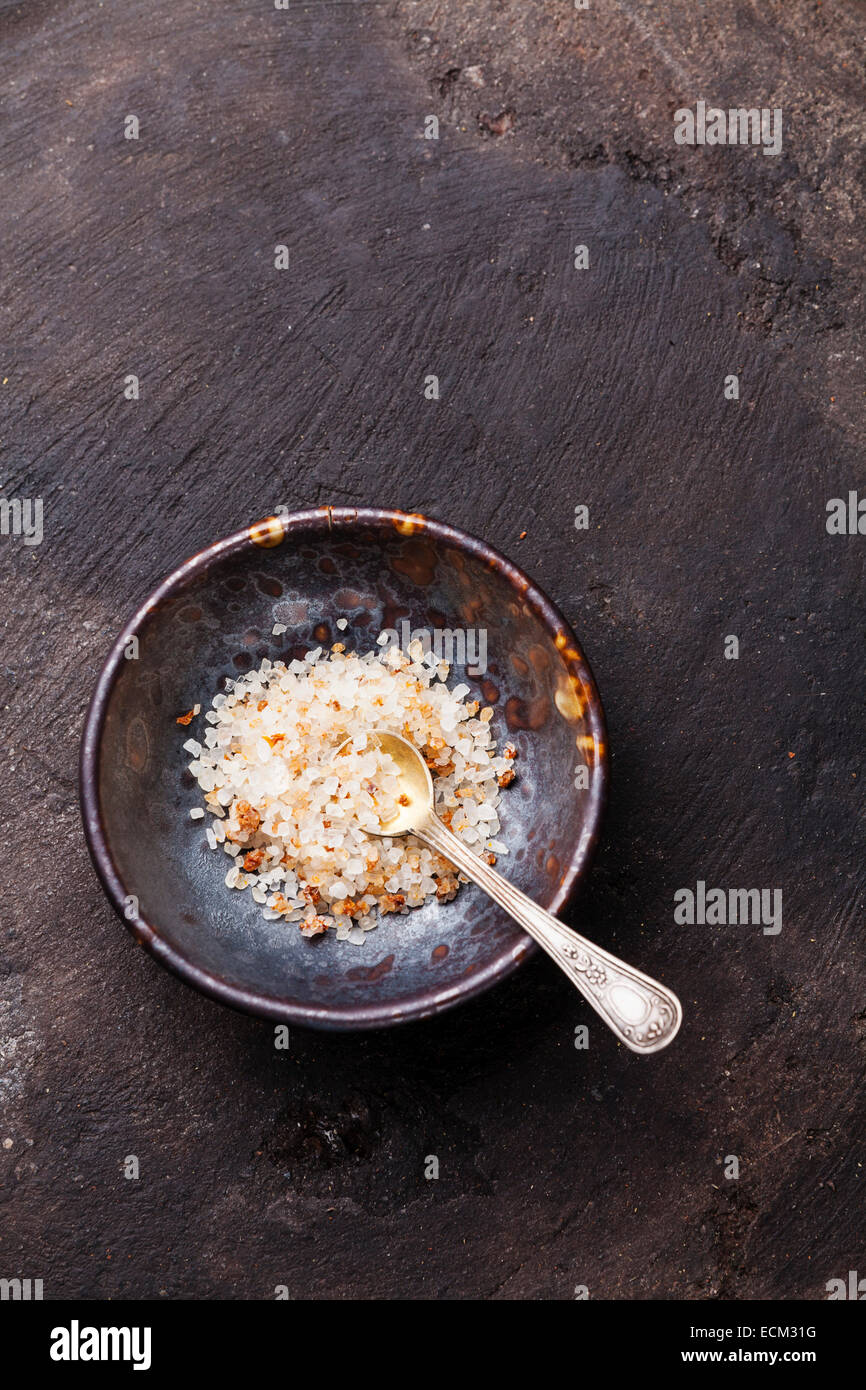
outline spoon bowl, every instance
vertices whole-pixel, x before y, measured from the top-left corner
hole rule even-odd
[[[422,824],[432,809],[434,802],[434,789],[431,774],[425,762],[413,745],[402,737],[389,732],[379,730],[367,735],[368,742],[375,742],[382,752],[390,756],[397,766],[403,800],[396,814],[386,821],[382,821],[378,830],[368,828],[367,833],[385,837],[392,837],[414,832],[417,826]],[[341,744],[336,751],[336,757],[353,742],[351,737]]]
[[[569,978],[612,1031],[631,1050],[645,1055],[666,1048],[677,1034],[683,1017],[680,1002],[671,990],[565,927],[560,921],[500,875],[452,832],[436,815],[434,788],[430,772],[418,750],[407,739],[384,730],[367,735],[397,765],[400,789],[400,809],[373,833],[390,836],[412,833],[452,863],[497,903],[541,946]]]

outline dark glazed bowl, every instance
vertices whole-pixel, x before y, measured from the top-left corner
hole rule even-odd
[[[596,685],[574,634],[552,604],[517,568],[483,543],[440,522],[392,511],[334,507],[268,519],[204,549],[166,579],[121,632],[100,676],[87,717],[81,752],[81,802],[88,847],[108,897],[135,937],[180,977],[217,1000],[275,1020],[333,1029],[372,1028],[431,1015],[489,988],[538,948],[473,885],[463,885],[454,901],[386,917],[360,948],[336,941],[333,933],[311,941],[281,921],[266,921],[250,895],[225,888],[225,855],[207,849],[204,820],[191,821],[188,811],[202,802],[181,744],[204,728],[203,715],[224,682],[268,658],[289,660],[317,645],[343,641],[349,650],[370,651],[381,631],[408,621],[412,629],[487,632],[487,664],[477,678],[455,661],[450,682],[463,681],[493,706],[497,743],[510,739],[518,747],[517,778],[501,800],[502,837],[511,851],[498,865],[522,889],[556,913],[586,868],[597,839],[608,779],[605,723]],[[186,728],[175,721],[198,702],[203,712]],[[588,789],[574,788],[577,765],[588,767]],[[272,637],[277,622],[288,630]]]

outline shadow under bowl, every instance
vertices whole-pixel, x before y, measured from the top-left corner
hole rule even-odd
[[[499,836],[510,848],[497,865],[518,887],[556,913],[587,868],[598,836],[608,782],[607,740],[599,692],[576,637],[554,606],[521,571],[482,542],[443,523],[393,510],[326,508],[267,519],[209,547],[169,575],[124,628],[104,665],[88,712],[81,749],[81,803],[87,844],[107,896],[136,939],[183,980],[221,1002],[278,1021],[330,1029],[376,1028],[431,1015],[480,993],[510,973],[538,947],[474,885],[462,885],[454,901],[385,917],[360,947],[337,941],[333,932],[310,941],[281,920],[267,922],[249,894],[225,887],[226,856],[207,847],[203,820],[190,820],[189,810],[203,803],[181,744],[204,731],[204,713],[227,680],[258,666],[264,658],[287,661],[338,640],[361,654],[375,648],[382,631],[420,636],[453,661],[449,684],[463,683],[494,709],[492,726],[498,747],[508,739],[517,747],[516,779],[501,799]],[[203,712],[186,728],[175,721],[198,702]],[[587,789],[576,789],[575,768],[586,767]]]

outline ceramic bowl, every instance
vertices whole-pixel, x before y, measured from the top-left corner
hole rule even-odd
[[[551,602],[516,566],[478,539],[429,518],[385,510],[328,507],[264,520],[197,553],[161,583],[120,633],[100,676],[87,716],[80,757],[83,825],[94,864],[111,903],[139,942],[186,982],[219,1001],[274,1020],[331,1029],[373,1028],[429,1016],[478,994],[509,974],[537,949],[529,937],[473,885],[463,885],[453,901],[385,917],[360,947],[336,940],[334,932],[308,941],[293,924],[265,920],[250,895],[224,886],[225,856],[205,843],[205,821],[190,819],[189,810],[202,802],[181,744],[203,726],[203,714],[187,728],[175,721],[198,702],[205,711],[226,680],[270,660],[288,659],[339,640],[350,650],[369,651],[386,628],[403,640],[410,632],[454,659],[450,683],[464,682],[493,709],[496,742],[514,742],[517,778],[502,798],[500,838],[510,847],[497,866],[522,889],[556,914],[587,869],[598,835],[608,781],[606,732],[598,691],[577,637]]]

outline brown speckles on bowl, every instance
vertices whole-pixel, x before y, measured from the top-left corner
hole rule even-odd
[[[512,851],[498,865],[522,889],[556,912],[587,866],[597,839],[607,783],[606,735],[599,697],[578,641],[550,601],[510,562],[473,537],[414,513],[327,507],[269,519],[210,546],[166,579],[121,632],[99,679],[87,718],[81,754],[81,807],[90,851],[108,896],[130,930],[155,957],[192,985],[221,1001],[277,1020],[335,1029],[378,1027],[434,1014],[488,988],[537,950],[529,938],[470,884],[452,901],[386,917],[360,948],[337,942],[332,932],[312,944],[281,922],[266,922],[249,896],[225,888],[222,855],[207,850],[203,824],[188,817],[201,798],[186,770],[183,741],[202,734],[204,712],[226,678],[259,663],[263,655],[287,660],[334,638],[360,653],[376,649],[379,634],[406,619],[412,631],[483,627],[487,635],[487,670],[474,674],[457,665],[451,675],[494,709],[493,729],[500,745],[510,738],[518,749],[517,781],[502,799],[502,837]],[[178,727],[173,716],[197,702],[203,709],[188,727]],[[572,780],[578,760],[589,768],[588,789],[576,790]],[[123,653],[132,635],[139,639],[139,660],[129,662]],[[138,900],[138,916],[128,921],[124,910],[130,895]],[[275,621],[287,625],[284,634],[271,635]]]
[[[591,734],[586,735],[582,734],[577,736],[576,743],[587,764],[592,767],[598,767],[602,766],[606,757],[606,745],[604,741],[596,736]]]
[[[390,972],[394,965],[395,958],[394,954],[390,954],[371,966],[355,966],[346,971],[347,978],[354,981],[373,983],[379,980]]]
[[[557,710],[562,717],[571,723],[581,723],[588,701],[586,689],[584,683],[573,676],[564,674],[557,682],[554,699]]]
[[[260,590],[268,596],[274,598],[280,598],[283,593],[283,587],[281,583],[271,575],[256,575],[256,583]]]
[[[398,554],[393,556],[391,563],[395,572],[408,578],[419,587],[425,587],[433,583],[436,575],[437,559],[436,551],[432,544],[420,541],[409,544]]]
[[[425,520],[424,516],[419,513],[404,514],[400,513],[395,513],[393,523],[396,530],[403,536],[410,536],[414,534],[424,526]]]
[[[126,752],[128,766],[137,773],[143,772],[147,765],[149,756],[149,745],[146,725],[141,718],[135,717],[128,723],[126,739]]]
[[[271,516],[251,526],[248,532],[249,538],[254,545],[264,548],[272,548],[281,544],[285,537],[285,528],[281,517]]]
[[[509,730],[514,731],[521,729],[539,731],[547,721],[550,713],[550,702],[546,695],[540,695],[528,701],[518,696],[509,697],[505,706],[505,718]]]

